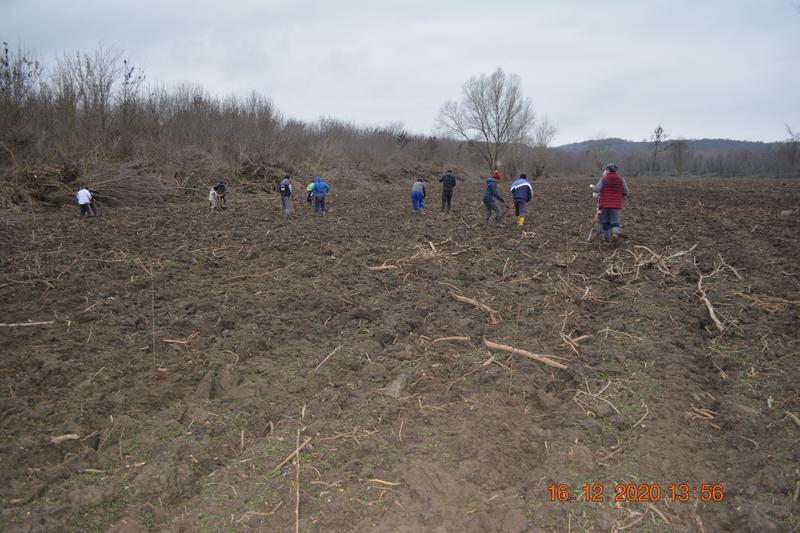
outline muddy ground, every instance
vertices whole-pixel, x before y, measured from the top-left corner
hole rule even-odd
[[[296,520],[296,468],[293,459],[278,467],[301,442],[299,478],[299,526],[302,531],[796,531],[800,525],[800,409],[798,356],[800,352],[799,182],[779,182],[632,180],[633,195],[624,209],[624,239],[617,247],[586,241],[593,204],[584,180],[539,181],[526,226],[481,229],[480,183],[462,183],[455,192],[456,213],[448,217],[411,214],[407,184],[384,186],[381,193],[336,183],[328,217],[313,218],[302,201],[295,220],[282,221],[275,196],[233,196],[228,211],[211,214],[203,203],[169,205],[165,208],[107,208],[96,220],[78,221],[76,208],[4,215],[2,234],[0,360],[0,522],[4,531],[292,531]],[[564,370],[483,346],[484,339],[559,358]],[[604,500],[614,500],[616,484],[636,486],[629,501],[585,501],[583,484],[600,484]],[[497,311],[497,317],[452,298],[451,292],[473,298]],[[570,490],[567,502],[552,501],[562,483]],[[720,332],[701,297],[705,294],[720,323]],[[43,325],[7,326],[32,320]]]

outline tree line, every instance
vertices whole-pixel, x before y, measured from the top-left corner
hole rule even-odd
[[[790,139],[773,153],[732,152],[712,155],[691,152],[683,139],[670,140],[660,125],[651,135],[651,153],[617,154],[599,146],[583,153],[570,153],[550,147],[557,129],[550,121],[537,115],[529,98],[523,95],[520,79],[499,69],[488,75],[475,76],[463,84],[460,101],[445,102],[440,111],[435,135],[420,135],[407,131],[402,123],[364,125],[328,118],[307,122],[284,116],[269,98],[254,91],[244,96],[217,97],[199,85],[185,83],[170,87],[148,80],[140,67],[112,47],[63,53],[45,65],[34,55],[4,43],[0,52],[0,171],[4,186],[47,175],[46,167],[62,181],[84,174],[102,162],[142,161],[155,166],[176,162],[187,148],[202,151],[222,174],[233,175],[269,164],[290,171],[314,172],[336,166],[374,171],[389,166],[439,170],[452,166],[479,175],[499,166],[507,176],[526,171],[531,177],[599,172],[609,160],[615,160],[628,174],[731,175],[797,175],[800,162],[800,138],[790,130]]]

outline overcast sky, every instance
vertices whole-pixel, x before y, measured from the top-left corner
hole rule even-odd
[[[643,140],[661,122],[671,138],[717,137],[768,141],[785,139],[785,124],[800,130],[800,14],[794,0],[685,0],[609,1],[587,0],[405,0],[401,1],[357,0],[301,1],[247,0],[0,0],[0,39],[35,52],[45,63],[64,51],[114,45],[144,69],[148,80],[174,84],[184,81],[197,82],[216,95],[243,94],[255,90],[267,96],[288,116],[309,120],[325,116],[371,124],[402,122],[411,132],[432,133],[437,112],[445,100],[458,98],[464,80],[500,68],[518,75],[539,116],[547,116],[558,128],[555,145],[603,136]]]

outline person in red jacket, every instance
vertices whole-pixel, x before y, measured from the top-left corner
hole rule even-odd
[[[618,241],[621,229],[621,211],[624,197],[629,195],[629,189],[625,180],[617,174],[618,168],[616,164],[610,163],[599,182],[589,187],[599,195],[599,206],[600,214],[599,219],[600,229],[605,240]]]

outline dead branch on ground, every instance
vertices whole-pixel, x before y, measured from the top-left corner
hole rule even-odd
[[[463,303],[466,303],[489,314],[488,319],[491,324],[496,324],[500,322],[501,318],[499,312],[484,304],[476,300],[462,296],[450,291],[449,293],[451,297]]]
[[[714,420],[719,413],[708,409],[695,407],[693,406],[685,413],[692,419],[699,419],[707,423],[718,430],[722,429],[717,425],[710,421]]]
[[[717,254],[720,260],[720,264],[725,267],[729,269],[740,281],[743,281],[743,278],[736,269],[727,263],[723,258],[719,252],[718,254]]]
[[[396,265],[392,265],[388,264],[385,262],[384,264],[377,266],[367,266],[366,268],[371,271],[379,271],[394,270],[400,268]]]
[[[198,336],[200,331],[193,332],[187,339],[180,340],[178,339],[161,339],[161,342],[167,344],[175,344],[186,345],[190,344],[193,339]]]
[[[577,405],[586,411],[593,411],[591,407],[580,399],[581,395],[585,395],[595,400],[601,401],[609,405],[617,414],[621,414],[614,404],[601,395],[610,387],[611,383],[610,379],[603,388],[596,393],[592,393],[587,379],[584,377],[584,383],[586,388],[586,392],[580,389],[577,390],[573,400]]]
[[[487,348],[506,352],[525,357],[549,366],[560,369],[568,369],[567,365],[566,365],[553,360],[558,356],[537,354],[524,350],[510,346],[492,342],[484,338],[484,343]]]
[[[800,418],[798,418],[798,416],[787,410],[785,411],[784,412],[786,416],[788,416],[800,429]]]
[[[307,436],[305,440],[302,444],[298,445],[296,449],[272,470],[272,472],[278,471],[279,469],[287,463],[306,446],[311,442],[312,438]]]
[[[695,267],[699,276],[697,284],[697,294],[706,307],[711,319],[719,333],[724,333],[726,329],[724,325],[719,319],[715,310],[709,299],[706,291],[703,287],[703,281],[719,273],[722,265],[716,265],[714,270],[709,274],[703,275],[695,263]]]
[[[0,323],[0,327],[21,327],[32,326],[51,325],[55,323],[55,321],[41,321],[37,322],[33,322],[11,323]]]
[[[448,337],[443,337],[435,339],[429,342],[432,344],[435,344],[441,342],[465,342],[469,343],[471,339],[465,336],[450,336]]]
[[[296,485],[296,494],[295,517],[296,518],[295,525],[295,533],[299,533],[300,513],[300,468],[301,464],[300,441],[300,430],[298,427],[297,432],[296,441],[297,445],[296,462],[296,477],[295,481]]]
[[[316,371],[333,355],[341,348],[344,346],[342,345],[341,345],[337,347],[332,351],[315,367],[314,371]]]
[[[604,273],[608,277],[624,277],[633,275],[632,280],[638,280],[642,269],[654,268],[666,276],[674,279],[677,275],[680,267],[685,261],[685,257],[695,250],[697,243],[688,249],[667,255],[662,255],[655,252],[647,246],[638,245],[631,249],[616,249],[607,261],[608,265]],[[628,254],[631,258],[630,263],[625,260],[622,253]]]
[[[736,292],[735,294],[749,301],[751,306],[771,314],[783,311],[790,305],[795,305],[800,304],[800,301],[793,301],[773,296],[758,294],[749,294],[741,292]]]

